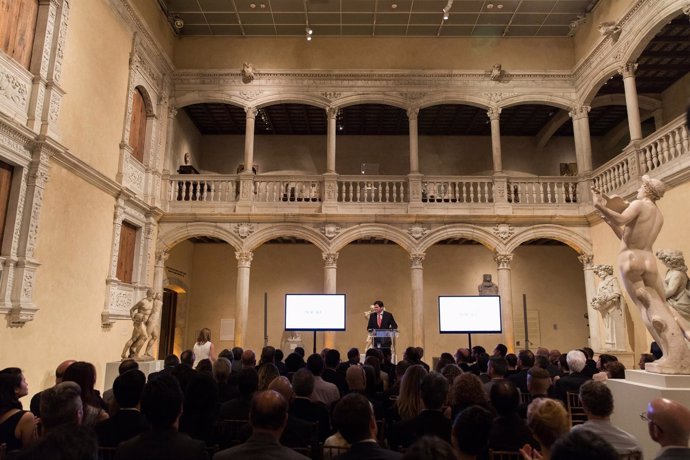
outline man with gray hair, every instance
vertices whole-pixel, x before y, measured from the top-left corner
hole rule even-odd
[[[580,387],[579,396],[581,402],[585,413],[587,417],[587,421],[583,424],[573,426],[571,431],[584,430],[588,430],[596,433],[612,445],[618,454],[626,454],[637,451],[641,452],[642,448],[635,438],[627,432],[613,425],[609,419],[614,409],[614,401],[611,391],[603,382],[593,381],[587,381]]]
[[[567,404],[567,392],[577,393],[579,390],[582,384],[589,380],[589,378],[581,372],[585,368],[586,362],[586,356],[581,350],[570,350],[566,356],[566,361],[571,372],[570,374],[564,376],[557,380],[554,386],[554,396]]]
[[[45,434],[56,427],[66,425],[80,425],[83,417],[83,409],[81,397],[81,388],[77,383],[69,381],[59,383],[53,387],[45,390],[42,392],[40,405],[42,426]]]

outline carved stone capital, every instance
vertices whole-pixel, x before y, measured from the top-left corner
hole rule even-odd
[[[253,259],[253,252],[249,251],[238,251],[234,253],[238,262],[238,267],[250,267],[251,263]]]
[[[591,109],[591,106],[583,105],[585,106],[579,106],[571,108],[573,109],[569,112],[569,116],[575,120],[584,119],[582,118],[587,118],[589,113]]]
[[[155,254],[156,260],[155,264],[158,266],[163,266],[170,255],[169,251],[165,250],[157,250]]]
[[[337,262],[339,254],[340,253],[334,252],[336,253],[327,253],[325,252],[321,254],[324,261],[324,266],[327,268],[336,268],[337,266]]]
[[[328,119],[334,119],[337,117],[340,110],[339,108],[335,107],[328,107],[326,110],[327,115]]]
[[[624,77],[622,78],[634,78],[635,76],[635,72],[638,66],[638,64],[636,63],[628,62],[618,69],[618,73]]]
[[[168,107],[168,118],[174,118],[177,114],[178,110],[175,106],[172,105]]]
[[[408,108],[407,111],[408,120],[417,120],[418,118],[419,108],[417,107],[410,107],[412,108]]]
[[[690,16],[690,4],[689,4],[681,9],[684,15]]]
[[[425,253],[412,253],[411,255],[410,253],[411,268],[422,268],[422,263],[425,257]]]
[[[491,107],[487,112],[488,117],[493,121],[494,120],[499,120],[500,118],[500,114],[502,110],[500,107]]]
[[[578,260],[582,263],[583,267],[585,270],[594,268],[593,267],[593,255],[591,254],[580,254],[582,255],[578,256]]]
[[[512,260],[513,256],[513,254],[495,254],[494,259],[496,261],[498,270],[499,269],[511,269],[510,264]]]
[[[245,107],[246,118],[254,120],[256,117],[258,113],[258,109],[255,107]]]

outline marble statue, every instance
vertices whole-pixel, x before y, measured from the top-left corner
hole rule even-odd
[[[373,348],[373,338],[371,333],[367,333],[367,336],[365,346],[365,351],[371,348]],[[374,305],[372,304],[367,311],[364,311],[363,314],[367,321],[369,320],[371,313],[375,313]]]
[[[122,359],[133,358],[137,358],[141,350],[149,337],[147,330],[147,322],[152,312],[154,300],[154,292],[148,289],[145,297],[136,303],[130,310],[130,316],[133,322],[133,329],[131,338],[126,343],[121,356]]]
[[[500,81],[503,73],[501,64],[494,64],[492,68],[490,74],[490,80],[495,81]]]
[[[624,313],[626,304],[621,292],[618,281],[613,274],[613,267],[610,265],[595,265],[593,268],[594,273],[602,280],[598,286],[596,295],[592,298],[591,303],[592,307],[600,313],[604,324],[605,334],[605,340],[602,348],[606,351],[626,350],[625,318]]]
[[[647,371],[664,374],[690,374],[690,350],[685,341],[683,333],[666,301],[664,286],[658,271],[652,247],[663,225],[663,217],[655,202],[663,196],[666,188],[663,182],[644,175],[635,200],[622,206],[616,206],[617,212],[608,205],[608,200],[615,204],[620,198],[608,197],[592,187],[594,207],[602,214],[603,219],[612,229],[621,242],[620,250],[617,261],[622,281],[627,293],[639,309],[643,322],[663,352],[662,358],[646,366]]]
[[[672,249],[657,251],[656,255],[664,264],[668,269],[664,280],[665,296],[668,303],[674,310],[673,312],[676,320],[683,331],[686,339],[690,341],[690,281],[687,274],[688,269],[685,263],[682,251]]]
[[[255,70],[252,64],[250,63],[244,62],[243,67],[241,71],[242,82],[245,84],[248,84],[252,82],[255,78]]]
[[[288,353],[289,354],[294,352],[295,348],[303,346],[303,340],[301,334],[295,331],[283,331],[281,339],[281,349],[287,357]]]
[[[489,274],[483,274],[483,281],[478,287],[478,291],[479,295],[498,295],[499,293],[497,285],[492,282],[492,276]]]
[[[146,330],[148,337],[148,341],[145,354],[144,359],[154,359],[153,352],[153,348],[159,339],[161,323],[162,305],[162,296],[160,292],[156,292],[154,296],[152,308],[149,316],[146,322]]]

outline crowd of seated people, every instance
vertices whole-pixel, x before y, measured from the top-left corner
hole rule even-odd
[[[21,369],[8,367],[0,372],[0,439],[9,459],[134,459],[326,459],[427,459],[488,459],[490,451],[510,451],[529,459],[587,458],[589,454],[615,459],[620,455],[641,451],[640,441],[611,422],[615,402],[605,380],[624,377],[624,366],[612,355],[595,356],[590,349],[571,350],[564,354],[543,348],[511,354],[501,343],[489,354],[481,345],[442,354],[432,368],[422,360],[423,349],[407,347],[401,361],[393,364],[389,350],[369,349],[361,363],[359,349],[349,349],[343,362],[339,350],[327,349],[307,357],[302,348],[286,356],[269,345],[261,351],[258,364],[254,350],[223,350],[214,361],[196,363],[191,349],[165,358],[163,370],[145,376],[135,360],[124,360],[105,401],[95,388],[96,370],[89,362],[66,360],[55,369],[56,385],[35,395],[27,412],[19,400],[30,393]],[[690,409],[668,399],[651,400],[646,414],[651,438],[662,447],[660,458],[690,458]],[[574,426],[567,409],[574,396],[587,419]]]

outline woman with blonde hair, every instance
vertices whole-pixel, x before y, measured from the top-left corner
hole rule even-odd
[[[520,451],[524,459],[528,460],[535,459],[540,459],[549,460],[551,447],[557,440],[569,431],[569,424],[568,415],[565,408],[561,402],[550,398],[539,398],[532,401],[529,406],[527,412],[527,424],[531,431],[535,439],[539,442],[540,448],[540,452],[536,451],[527,443]]]
[[[193,351],[195,356],[195,362],[198,363],[204,359],[210,359],[212,362],[216,360],[215,352],[214,351],[214,347],[211,341],[211,332],[209,328],[202,328],[199,333],[196,341],[193,347]]]
[[[421,382],[428,373],[423,366],[417,364],[409,367],[405,372],[402,378],[400,388],[400,392],[395,404],[398,412],[400,420],[410,420],[420,414],[423,408],[423,404],[421,396]]]

